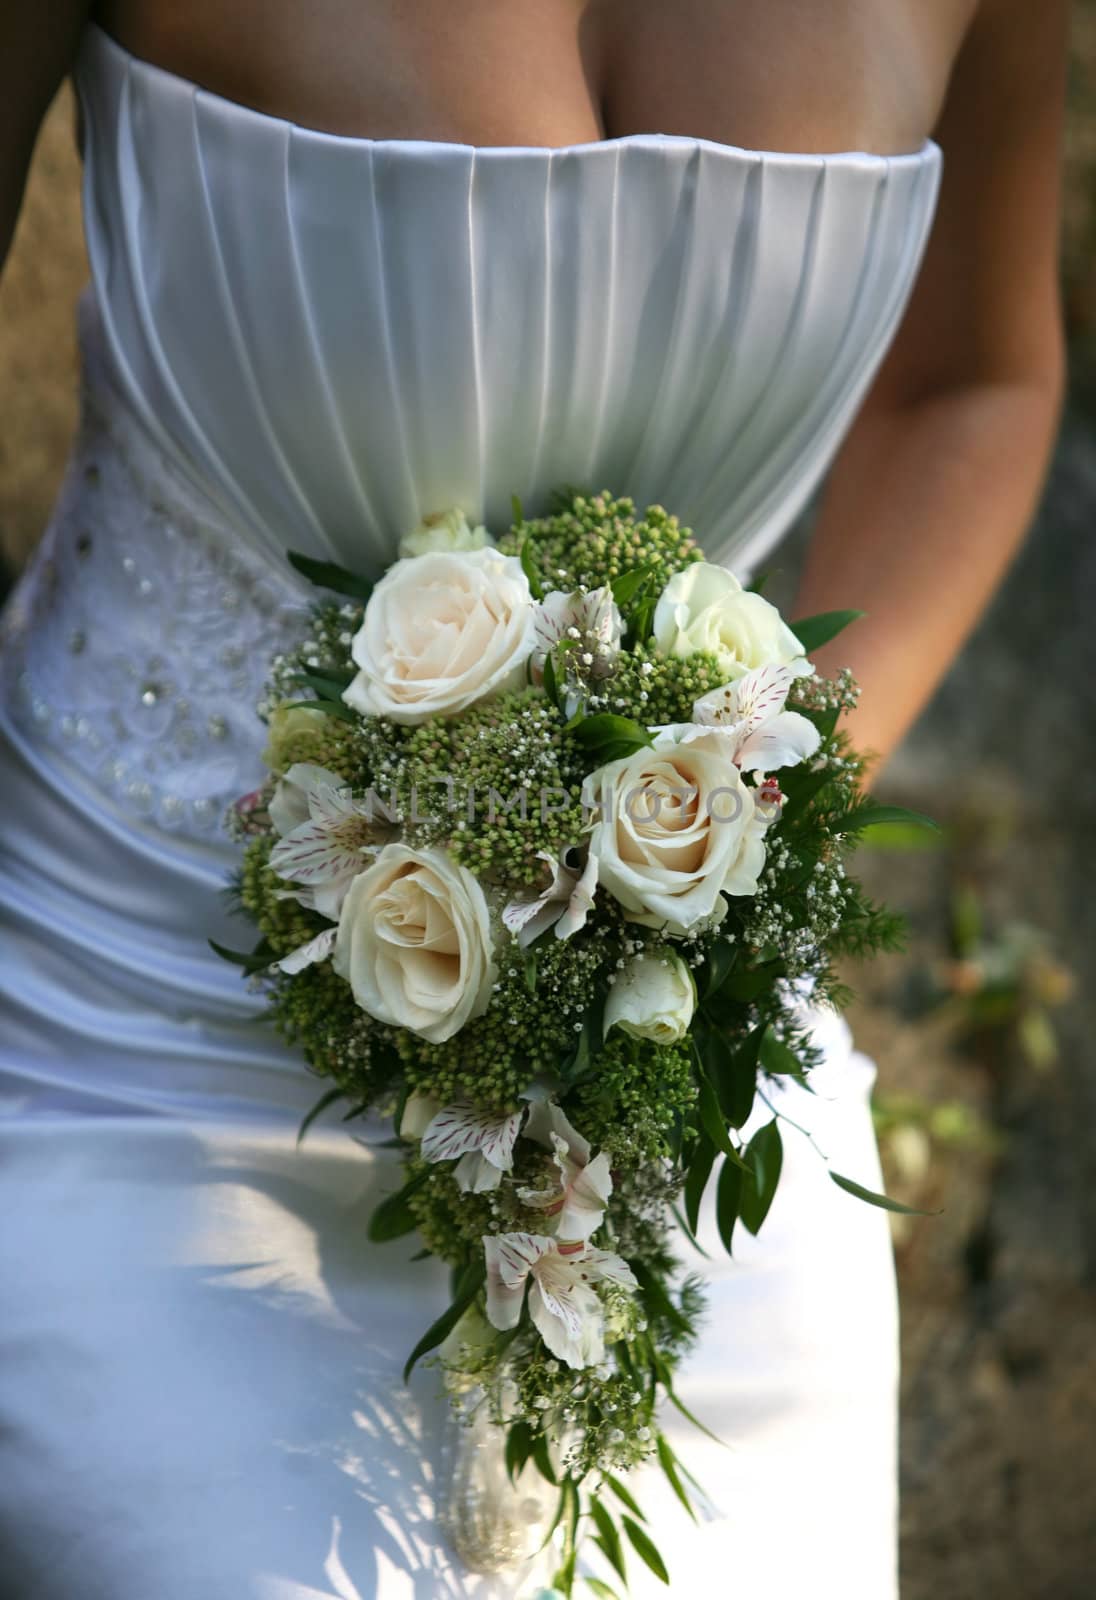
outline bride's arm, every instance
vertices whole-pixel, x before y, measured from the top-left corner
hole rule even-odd
[[[957,62],[936,136],[945,153],[940,205],[917,286],[894,345],[830,474],[794,615],[855,606],[869,614],[816,656],[821,666],[850,665],[864,690],[851,728],[858,747],[889,755],[930,695],[996,586],[1029,525],[1048,463],[1061,407],[1065,366],[1058,284],[1059,169],[1068,10],[1064,0],[990,0],[982,5]]]
[[[6,0],[0,7],[0,268],[7,257],[20,207],[29,164],[39,127],[53,97],[70,68],[82,27],[90,10],[88,0],[49,0],[48,5],[19,4]]]

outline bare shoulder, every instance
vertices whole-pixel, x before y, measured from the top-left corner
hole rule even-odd
[[[40,124],[53,97],[70,68],[89,9],[88,0],[52,0],[48,7],[25,4],[0,5],[0,265],[6,256],[21,201],[28,166]]]

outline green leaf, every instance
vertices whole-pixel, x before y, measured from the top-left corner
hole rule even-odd
[[[724,984],[724,992],[737,1001],[749,1003],[771,990],[777,979],[783,975],[783,961],[774,960],[753,968],[735,968]]]
[[[294,709],[312,709],[320,711],[331,717],[356,725],[360,720],[359,714],[343,701],[318,699],[313,701],[296,701],[292,702]]]
[[[676,1204],[670,1208],[675,1219],[693,1248],[706,1259],[711,1259],[708,1253],[700,1243],[694,1232],[689,1226],[687,1219]]]
[[[404,1367],[403,1375],[405,1384],[419,1359],[442,1343],[477,1296],[486,1278],[485,1266],[481,1263],[477,1263],[462,1275],[462,1286],[453,1303],[445,1313],[435,1321],[418,1342]]]
[[[538,959],[536,950],[526,949],[523,953],[523,974],[526,987],[531,994],[535,994],[537,986]]]
[[[627,1573],[623,1549],[619,1533],[610,1514],[596,1497],[592,1497],[590,1503],[590,1512],[598,1531],[595,1541],[622,1580],[627,1586]]]
[[[712,1141],[702,1134],[689,1166],[684,1188],[685,1214],[692,1232],[697,1233],[700,1208],[715,1159],[716,1149]]]
[[[651,735],[643,725],[633,719],[610,713],[598,713],[574,720],[572,731],[577,742],[590,751],[609,744],[627,746],[632,750],[651,745]]]
[[[894,1213],[909,1215],[941,1215],[940,1211],[927,1211],[900,1203],[883,1194],[870,1191],[854,1181],[843,1176],[830,1169],[829,1174],[838,1187],[862,1201]]]
[[[818,770],[803,767],[790,771],[786,778],[782,775],[782,787],[788,798],[782,812],[781,822],[783,827],[800,816],[819,792],[834,782],[834,772],[826,767]]]
[[[835,819],[832,824],[833,831],[840,833],[856,832],[883,823],[901,823],[939,831],[939,825],[931,818],[924,814],[900,806],[884,805],[868,800]]]
[[[692,1520],[697,1521],[696,1514],[688,1494],[677,1470],[677,1459],[664,1435],[660,1434],[657,1437],[657,1449],[660,1465],[673,1491]]]
[[[869,824],[862,837],[861,843],[875,852],[908,853],[940,849],[940,840],[921,824],[900,822],[884,823]]]
[[[667,1569],[656,1546],[642,1527],[626,1514],[622,1519],[624,1530],[635,1551],[652,1572],[664,1583],[669,1585],[670,1579]]]
[[[744,1181],[742,1169],[737,1163],[725,1159],[720,1172],[717,1189],[716,1215],[719,1233],[728,1254],[732,1254],[732,1241],[734,1226],[739,1214]]]
[[[223,946],[211,939],[207,941],[211,949],[222,959],[241,968],[247,976],[268,968],[276,956],[265,937],[252,952],[238,952]]]
[[[371,1214],[367,1229],[367,1237],[374,1243],[388,1242],[413,1231],[418,1223],[407,1205],[408,1199],[428,1182],[429,1172],[424,1170],[412,1178],[399,1190],[388,1196],[377,1205]]]
[[[594,1595],[598,1596],[600,1600],[620,1600],[616,1592],[607,1584],[595,1577],[586,1576],[585,1581]]]
[[[524,1468],[534,1451],[534,1438],[530,1425],[522,1419],[511,1424],[507,1434],[504,1457],[507,1474],[512,1483]]]
[[[717,940],[709,950],[704,988],[705,1001],[718,991],[729,975],[737,960],[738,946],[726,940]]]
[[[634,1497],[620,1480],[610,1475],[606,1475],[605,1481],[611,1490],[638,1519],[645,1522],[646,1518]]]
[[[532,541],[527,535],[520,546],[519,556],[521,565],[527,579],[532,597],[536,600],[541,600],[544,595],[544,590],[539,569],[536,562]]]
[[[669,1401],[690,1423],[714,1442],[722,1446],[726,1443],[716,1435],[691,1412],[680,1399],[674,1390],[672,1369],[663,1355],[652,1345],[650,1349],[650,1358],[656,1373],[664,1388]]]
[[[542,1477],[553,1486],[558,1486],[558,1480],[551,1461],[547,1439],[542,1433],[534,1436],[532,1455],[535,1464]]]
[[[542,672],[544,692],[553,705],[559,706],[559,688],[553,653],[549,652],[544,660]]]
[[[314,585],[367,602],[374,588],[372,583],[335,563],[312,558],[295,551],[288,551],[287,558],[292,567]]]
[[[524,524],[524,516],[522,502],[520,498],[517,494],[511,494],[512,527],[514,531],[519,531]]]
[[[634,1260],[629,1263],[640,1287],[640,1297],[650,1317],[665,1320],[680,1334],[688,1336],[694,1331],[690,1322],[673,1300],[665,1286],[651,1269],[644,1263]]]
[[[656,569],[653,564],[646,564],[639,567],[631,569],[611,581],[612,596],[619,609],[623,610],[649,580]]]
[[[335,677],[305,672],[292,674],[292,682],[313,690],[321,699],[341,703],[343,692],[353,680],[354,674],[349,673],[342,677]]]
[[[754,1183],[744,1182],[740,1198],[739,1213],[742,1223],[752,1235],[756,1236],[770,1209],[781,1174],[783,1154],[782,1140],[778,1124],[775,1118],[756,1132],[746,1149],[746,1162],[753,1169]]]
[[[297,1133],[296,1144],[299,1148],[305,1137],[308,1130],[319,1115],[329,1106],[343,1097],[344,1091],[341,1087],[335,1086],[326,1091],[306,1114],[303,1118]]]
[[[705,1073],[697,1072],[698,1092],[698,1110],[702,1126],[712,1144],[727,1156],[737,1159],[737,1153],[729,1138],[724,1118],[715,1089]]]
[[[802,1077],[804,1073],[803,1065],[799,1058],[789,1046],[777,1038],[770,1027],[765,1029],[761,1039],[759,1055],[760,1063],[766,1072],[775,1075],[791,1075]]]
[[[608,994],[603,991],[596,994],[584,1018],[574,1057],[561,1071],[560,1075],[563,1085],[569,1088],[589,1077],[593,1070],[595,1053],[601,1046],[604,1030],[604,1013]]]
[[[799,620],[791,625],[792,631],[808,655],[840,634],[847,626],[867,615],[863,611],[853,609],[824,612]]]
[[[740,1128],[749,1117],[756,1089],[757,1053],[761,1028],[753,1030],[738,1050],[733,1050],[724,1032],[716,1025],[700,1027],[697,1033],[699,1051],[707,1074],[716,1087],[723,1116],[732,1128]]]

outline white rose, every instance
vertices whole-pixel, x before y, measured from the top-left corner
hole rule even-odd
[[[353,879],[342,905],[333,961],[334,969],[350,983],[358,1006],[380,1021],[408,1029],[436,1044],[449,1038],[488,1007],[494,974],[488,909],[482,889],[474,876],[437,847],[418,851],[393,842],[382,849],[372,865]]]
[[[403,724],[419,723],[431,716],[455,714],[482,698],[521,686],[534,642],[535,605],[520,561],[491,549],[429,554],[396,562],[373,590],[351,651],[359,672],[342,699],[364,715],[381,715]]]
[[[630,919],[680,937],[702,919],[720,919],[727,909],[723,895],[753,895],[765,861],[764,822],[757,813],[754,795],[729,757],[721,734],[715,732],[702,738],[657,749],[645,748],[604,767],[589,778],[587,793],[600,808],[589,846],[599,865],[599,882],[621,903]]]
[[[417,557],[428,553],[479,550],[492,543],[484,525],[470,526],[463,510],[455,508],[447,511],[427,514],[414,529],[400,540],[399,553],[401,557]]]
[[[711,563],[697,562],[670,577],[657,603],[653,623],[653,638],[662,655],[685,657],[701,651],[713,653],[730,682],[757,667],[773,664],[789,666],[797,678],[814,672],[797,638],[783,621],[777,608],[758,594],[746,591],[733,573]]]
[[[328,725],[328,720],[325,712],[288,701],[275,707],[269,715],[267,744],[260,759],[275,772],[286,767],[286,755],[291,748],[299,746],[302,740],[322,736]]]
[[[695,984],[689,969],[681,958],[672,952],[657,953],[648,951],[633,958],[611,987],[604,1015],[604,1032],[617,1025],[634,1037],[664,1045],[673,1043],[684,1037],[692,1020],[696,1001]]]

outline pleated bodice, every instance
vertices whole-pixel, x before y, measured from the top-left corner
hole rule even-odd
[[[87,239],[111,356],[132,403],[161,443],[188,462],[254,539],[275,549],[292,544],[376,570],[423,512],[460,504],[472,517],[506,523],[514,493],[534,514],[557,483],[608,488],[675,509],[718,557],[749,565],[783,531],[817,482],[885,350],[910,292],[933,213],[941,161],[933,141],[911,155],[800,155],[750,151],[694,138],[645,133],[553,150],[329,136],[239,106],[136,59],[91,26],[76,71],[87,128]]]

